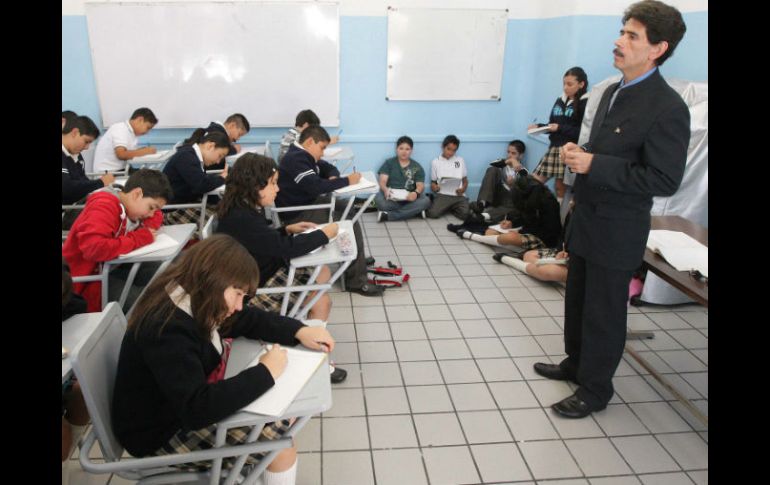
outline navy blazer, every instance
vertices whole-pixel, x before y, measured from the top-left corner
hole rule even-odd
[[[690,135],[690,113],[685,103],[656,70],[645,80],[621,90],[608,114],[609,101],[618,84],[613,84],[605,91],[598,107],[586,148],[594,155],[590,172],[577,175],[574,187],[575,208],[566,235],[569,250],[595,264],[618,270],[636,270],[641,263],[650,228],[652,196],[670,196],[676,192],[683,178]]]

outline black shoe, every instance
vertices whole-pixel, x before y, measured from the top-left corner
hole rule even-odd
[[[365,264],[368,266],[374,265],[375,261],[375,258],[370,256],[365,258]]]
[[[606,406],[596,408],[591,406],[587,403],[579,398],[576,393],[552,405],[551,408],[558,414],[564,417],[574,419],[584,418],[593,412],[603,410]]]
[[[385,289],[383,286],[374,285],[370,284],[365,284],[359,288],[352,288],[348,291],[360,294],[364,296],[380,296],[384,293]]]
[[[447,230],[453,233],[457,233],[457,231],[463,229],[463,225],[461,224],[451,224],[451,223],[446,226]]]
[[[470,202],[469,204],[469,208],[471,212],[481,214],[484,210],[485,206],[484,202],[478,201],[474,201],[476,202]]]
[[[335,367],[334,371],[330,375],[331,383],[336,384],[343,382],[347,376],[347,371],[339,367]]]
[[[533,367],[536,373],[540,375],[549,379],[556,380],[569,380],[574,382],[575,378],[562,369],[559,365],[555,364],[551,364],[543,363],[537,362],[539,363],[535,363]]]
[[[498,262],[502,262],[502,257],[506,254],[502,253],[496,253],[493,255],[493,259]],[[536,367],[539,364],[535,364]]]
[[[379,211],[378,214],[377,222],[382,222],[387,221],[389,220],[388,215],[388,213],[384,211]]]

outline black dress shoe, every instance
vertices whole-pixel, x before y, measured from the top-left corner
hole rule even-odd
[[[348,291],[360,294],[364,296],[380,296],[384,293],[385,289],[383,286],[381,286],[370,284],[365,284],[359,288],[352,288]]]
[[[553,364],[542,363],[538,362],[539,363],[535,363],[533,367],[536,373],[540,375],[549,379],[556,380],[566,380],[575,381],[575,377],[570,375],[562,369],[559,365]]]
[[[446,227],[448,231],[455,233],[460,229],[464,229],[464,226],[461,224],[451,224],[451,223],[446,226]]]
[[[339,367],[335,367],[334,371],[330,375],[331,383],[335,384],[343,382],[347,376],[347,371]]]
[[[365,264],[368,266],[374,265],[375,261],[375,258],[370,256],[365,258]]]
[[[579,398],[576,393],[552,405],[551,408],[558,414],[564,417],[572,419],[577,419],[585,417],[595,411],[600,411],[606,407],[595,408]]]

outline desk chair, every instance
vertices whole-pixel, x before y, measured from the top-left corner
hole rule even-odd
[[[210,193],[205,193],[200,202],[173,204],[167,204],[162,209],[164,212],[172,210],[181,209],[196,208],[200,209],[200,215],[198,219],[197,230],[198,236],[202,235],[203,229],[206,222],[206,215],[207,199]]]
[[[217,438],[218,445],[211,449],[161,456],[138,458],[123,458],[124,447],[117,440],[112,429],[111,405],[121,344],[128,322],[117,304],[111,302],[104,310],[96,329],[72,350],[70,358],[74,374],[77,378],[93,424],[82,444],[79,455],[82,468],[91,474],[114,473],[127,480],[138,480],[137,484],[195,483],[212,485],[221,483],[232,485],[248,455],[263,452],[270,452],[250,474],[244,483],[253,483],[280,451],[291,446],[292,439],[313,415],[331,408],[329,378],[318,372],[281,418],[239,412],[218,423]],[[224,439],[228,429],[240,426],[253,426],[248,440],[256,440],[264,424],[289,417],[299,417],[281,439],[259,442],[253,441],[236,445],[226,445]],[[212,461],[212,467],[204,471],[186,471],[172,466],[196,461]],[[239,353],[242,361],[244,352],[236,352],[236,344],[240,344],[239,350],[254,342],[242,342],[236,338],[228,365],[227,378],[235,373],[230,368]],[[89,456],[92,448],[98,440],[105,462],[93,462]],[[222,470],[222,458],[239,457],[238,461],[232,470]],[[247,359],[255,355],[254,347],[248,347]]]

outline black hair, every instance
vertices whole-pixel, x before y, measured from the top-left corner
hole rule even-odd
[[[171,200],[173,195],[172,189],[169,181],[166,175],[162,171],[152,169],[142,168],[130,175],[123,189],[123,192],[129,192],[137,187],[142,189],[143,197],[156,198],[161,198],[167,201]]]
[[[516,177],[514,188],[511,192],[513,206],[519,209],[521,217],[520,223],[525,226],[531,225],[535,225],[540,218],[541,209],[545,206],[547,199],[555,197],[548,187],[536,179],[531,175],[522,176]]]
[[[131,120],[141,117],[147,122],[151,123],[153,125],[157,124],[158,120],[154,113],[149,108],[143,107],[135,110],[131,116]]]
[[[295,123],[295,127],[300,127],[306,123],[310,126],[316,125],[320,125],[320,119],[312,110],[308,109],[299,112],[296,117]]]
[[[231,143],[226,133],[218,131],[207,132],[205,128],[197,128],[188,139],[183,140],[183,145],[191,145],[195,143],[203,143],[213,141],[216,148],[230,148]]]
[[[77,128],[79,131],[80,135],[92,136],[94,139],[98,138],[100,131],[94,122],[88,116],[76,116],[74,119],[68,120],[61,134],[67,134]]]
[[[397,141],[396,142],[396,147],[400,146],[403,143],[407,143],[412,149],[414,145],[414,143],[412,139],[408,136],[404,135],[400,137],[399,137]]]
[[[217,216],[220,221],[234,208],[239,207],[250,209],[261,207],[259,191],[265,188],[279,168],[273,159],[254,153],[247,153],[238,158],[228,174],[225,193],[217,208]]]
[[[238,128],[243,129],[247,134],[250,130],[250,125],[248,121],[244,115],[239,113],[236,113],[229,116],[225,121],[225,123],[229,123],[234,122]]]
[[[460,143],[460,142],[459,138],[454,135],[451,135],[451,134],[446,136],[442,142],[442,148],[444,148],[449,144],[455,144],[459,149]]]
[[[508,146],[512,146],[516,148],[517,152],[520,154],[524,154],[526,150],[526,147],[523,141],[517,139],[510,142],[509,142]]]
[[[75,119],[78,115],[73,111],[69,110],[66,110],[62,111],[62,117],[65,121],[64,125],[62,128],[62,133],[66,133],[67,128],[70,122]]]
[[[319,125],[309,125],[301,134],[299,138],[299,143],[302,144],[309,138],[312,138],[316,143],[325,142],[330,142],[330,138],[328,132],[324,128]]]
[[[588,90],[589,85],[586,72],[581,67],[575,66],[566,71],[563,77],[574,76],[578,82],[584,82],[583,88],[579,88],[575,95],[573,104],[576,114],[576,119],[582,119],[582,115],[580,99]]]
[[[623,14],[622,25],[632,18],[645,26],[647,38],[650,44],[657,44],[663,41],[668,42],[668,49],[654,61],[657,66],[662,65],[673,53],[676,47],[683,37],[686,31],[686,27],[681,14],[676,8],[655,0],[643,0],[629,6]]]

